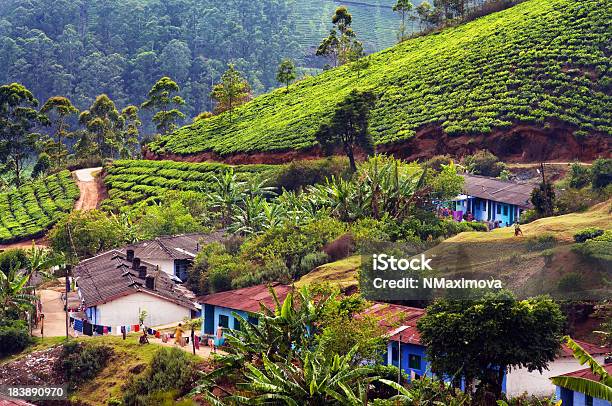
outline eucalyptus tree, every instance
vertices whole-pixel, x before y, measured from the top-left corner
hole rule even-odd
[[[52,135],[52,141],[45,150],[55,162],[56,166],[60,167],[68,152],[63,140],[68,138],[72,138],[74,134],[69,131],[68,122],[71,116],[78,115],[79,111],[67,97],[59,96],[55,96],[48,99],[41,108],[40,112],[46,116],[48,125],[53,126]]]
[[[279,66],[276,78],[278,82],[286,85],[286,92],[289,93],[289,86],[292,81],[296,79],[295,66],[294,62],[289,59],[284,59]]]
[[[156,125],[157,130],[161,135],[165,135],[174,131],[177,127],[178,123],[186,117],[184,113],[178,109],[185,104],[185,100],[178,94],[180,91],[178,84],[169,77],[165,76],[157,81],[148,93],[148,99],[140,106],[144,109],[148,109],[154,111],[153,121]]]
[[[82,112],[79,117],[79,122],[85,126],[86,130],[77,144],[77,148],[87,145],[90,151],[101,156],[107,156],[114,157],[119,145],[119,135],[123,124],[123,120],[113,101],[106,95],[106,94],[102,94],[97,97],[89,109]]]
[[[228,68],[221,78],[220,82],[214,85],[211,96],[217,103],[214,109],[215,113],[229,112],[229,121],[232,122],[232,115],[234,108],[243,104],[250,100],[251,96],[251,89],[249,83],[235,67],[233,64],[229,64]]]
[[[410,0],[397,0],[396,4],[393,7],[393,11],[399,13],[401,16],[401,22],[398,37],[399,42],[405,41],[406,37],[406,14],[410,13],[414,7]]]

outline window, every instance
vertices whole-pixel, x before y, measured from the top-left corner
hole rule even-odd
[[[421,368],[421,356],[413,354],[409,354],[409,368],[413,369],[417,369],[420,370]]]
[[[391,342],[391,360],[393,365],[397,365],[399,361],[399,352],[398,343],[396,342]]]
[[[501,206],[500,204],[496,204],[496,212],[497,214],[501,214]]]
[[[585,395],[585,406],[593,406],[593,397],[589,396],[590,395]]]
[[[219,325],[225,328],[229,328],[229,317],[226,315],[219,315]]]
[[[240,321],[236,318],[234,318],[233,322],[233,326],[234,330],[240,330]]]
[[[504,205],[503,207],[504,215],[507,216],[509,212],[509,210],[508,205]]]

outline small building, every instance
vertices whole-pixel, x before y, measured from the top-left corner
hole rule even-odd
[[[155,326],[181,321],[186,317],[191,318],[196,316],[197,306],[178,290],[168,274],[160,270],[159,266],[143,261],[137,257],[132,257],[118,250],[111,250],[80,262],[74,270],[77,292],[82,302],[89,324],[112,327],[139,324],[139,317],[142,311],[146,311],[144,325]]]
[[[548,365],[548,368],[541,373],[538,370],[529,372],[526,368],[512,369],[507,376],[507,394],[511,396],[519,396],[525,392],[537,396],[549,396],[555,392],[555,387],[549,378],[571,372],[581,368],[579,361],[574,358],[572,350],[565,344],[563,344],[560,352],[556,359]],[[574,340],[599,363],[603,364],[605,355],[612,352],[612,348],[604,347],[582,341]],[[564,401],[563,405],[567,404]]]
[[[580,392],[571,390],[557,385],[556,390],[556,398],[562,401],[562,406],[610,406],[612,403],[608,400],[592,397]],[[576,377],[598,382],[599,382],[599,377],[592,372],[590,368],[586,368],[571,372],[559,376],[565,376]],[[612,363],[604,365],[604,368],[608,374],[612,374]]]
[[[457,221],[461,221],[469,214],[476,221],[496,223],[501,227],[509,226],[519,219],[524,210],[534,208],[530,201],[533,185],[519,184],[494,178],[474,175],[464,174],[464,194],[458,196],[449,203],[453,218]]]
[[[261,310],[261,305],[271,308],[275,308],[275,301],[269,290],[270,286],[273,288],[278,299],[282,303],[293,287],[277,283],[271,284],[263,284],[245,288],[215,293],[203,296],[198,298],[198,302],[202,305],[202,334],[213,335],[218,325],[226,329],[240,329],[239,321],[231,313],[235,312],[245,319],[254,324],[257,324],[257,315]]]
[[[196,233],[168,236],[161,236],[149,241],[144,241],[126,246],[121,250],[126,254],[131,251],[132,255],[159,267],[165,273],[179,279],[180,281],[184,281],[188,278],[187,270],[197,255],[203,245],[214,242],[222,241],[225,235],[223,232],[214,232],[209,234],[200,233]]]

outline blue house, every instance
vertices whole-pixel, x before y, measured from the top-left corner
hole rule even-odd
[[[285,285],[279,283],[275,283],[270,285],[265,284],[245,288],[210,294],[198,298],[198,302],[202,305],[202,335],[214,335],[218,326],[228,329],[240,329],[240,323],[238,319],[231,314],[234,312],[253,324],[257,324],[257,314],[261,309],[261,303],[272,310],[275,306],[275,302],[269,290],[270,286],[273,288],[281,304],[291,290],[291,286]]]
[[[506,181],[488,177],[464,174],[464,194],[458,196],[449,203],[449,208],[453,217],[456,221],[461,221],[471,215],[472,220],[496,224],[500,227],[512,225],[525,210],[533,208],[530,199],[533,186]]]
[[[609,399],[607,400],[592,397],[580,392],[574,391],[557,385],[556,390],[556,398],[562,400],[562,406],[611,406],[612,403]],[[599,378],[588,368],[577,371],[562,375],[563,376],[577,377],[598,382]],[[612,374],[612,363],[604,365],[604,368],[608,374]]]

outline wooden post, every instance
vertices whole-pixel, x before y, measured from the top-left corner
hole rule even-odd
[[[194,356],[196,353],[195,338],[194,325],[192,321],[191,326],[191,338],[193,354]]]
[[[70,283],[69,278],[71,271],[71,265],[66,265],[65,268],[66,272],[65,273],[65,327],[66,339],[70,338],[69,337],[69,326],[68,305],[68,294],[70,287]]]

